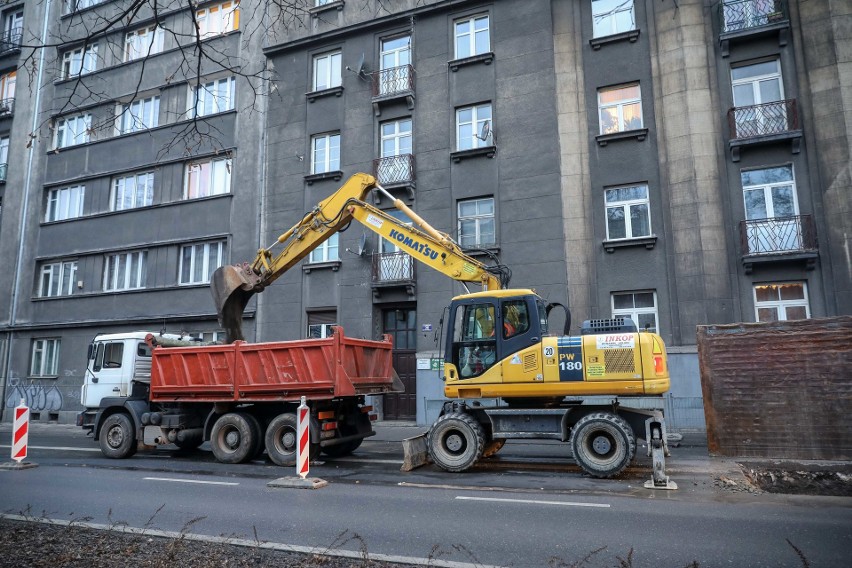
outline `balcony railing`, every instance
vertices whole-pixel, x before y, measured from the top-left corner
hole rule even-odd
[[[736,1],[724,1],[719,3],[721,27],[722,33],[744,31],[786,21],[788,17],[786,0],[738,0]]]
[[[14,110],[14,106],[15,98],[8,98],[6,99],[0,99],[0,117],[8,116],[13,114]]]
[[[414,182],[415,176],[415,159],[413,154],[401,154],[403,155],[392,156],[374,159],[373,164],[373,169],[374,175],[382,185],[389,185]]]
[[[372,73],[372,91],[373,97],[381,97],[411,93],[414,91],[414,69],[411,64],[376,71]]]
[[[11,51],[20,49],[22,38],[22,28],[13,28],[13,29],[5,32],[0,35],[0,54],[2,54]]]
[[[739,139],[778,134],[799,130],[799,121],[796,100],[791,99],[755,105],[731,108],[728,112],[728,118],[731,135],[731,139]]]
[[[808,215],[769,218],[752,220],[745,220],[740,222],[740,232],[743,256],[758,255],[774,255],[788,253],[816,252],[817,248],[816,231],[812,216]]]
[[[0,183],[4,184],[5,182],[6,184],[7,170],[7,165],[7,163],[0,164]]]
[[[408,284],[414,281],[414,260],[411,256],[404,252],[391,252],[387,253],[374,253],[372,256],[372,282],[379,285]]]

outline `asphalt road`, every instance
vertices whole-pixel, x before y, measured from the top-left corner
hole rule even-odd
[[[29,460],[39,467],[17,471],[0,471],[0,512],[67,520],[77,520],[230,537],[248,538],[327,550],[338,548],[421,559],[424,564],[436,558],[474,565],[513,566],[569,566],[591,555],[584,566],[618,566],[629,557],[629,566],[684,567],[698,561],[698,566],[804,566],[790,542],[802,552],[810,566],[846,566],[852,550],[852,500],[841,498],[741,494],[718,489],[711,480],[721,472],[735,475],[726,463],[706,465],[699,449],[674,449],[669,468],[682,489],[674,492],[654,492],[640,487],[651,472],[643,461],[620,480],[595,480],[582,476],[561,444],[508,444],[494,461],[467,474],[449,474],[430,466],[405,474],[398,471],[402,453],[398,441],[368,440],[351,458],[312,464],[311,475],[331,482],[319,491],[268,488],[268,481],[293,474],[262,460],[239,466],[218,465],[205,450],[186,454],[164,451],[137,455],[126,461],[107,460],[100,455],[94,442],[75,429],[58,426],[31,433]],[[8,428],[0,428],[0,443],[7,439]]]

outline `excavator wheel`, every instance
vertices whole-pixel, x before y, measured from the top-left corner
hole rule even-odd
[[[428,432],[427,445],[429,455],[433,462],[446,471],[455,472],[461,472],[470,468],[482,457],[485,444],[485,435],[482,427],[472,416],[458,412],[444,414],[433,425]]]
[[[636,445],[634,433],[628,423],[617,415],[607,412],[596,412],[583,417],[573,427],[571,441],[574,459],[582,469],[592,477],[607,478],[615,476],[623,472],[632,461],[635,455]]]

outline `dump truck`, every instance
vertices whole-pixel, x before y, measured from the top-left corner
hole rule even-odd
[[[621,400],[639,396],[660,396],[669,389],[670,382],[665,345],[658,334],[638,329],[628,318],[584,321],[581,335],[570,336],[571,313],[563,304],[546,302],[531,289],[509,289],[510,269],[494,260],[488,265],[466,253],[448,234],[438,231],[405,204],[381,187],[373,176],[361,173],[353,175],[332,195],[323,200],[268,246],[260,249],[252,261],[216,269],[210,280],[219,320],[230,341],[242,340],[242,315],[247,303],[338,231],[356,221],[426,265],[463,284],[467,293],[453,298],[441,328],[445,332],[444,357],[445,404],[437,421],[431,426],[423,444],[411,443],[405,448],[422,448],[436,464],[447,471],[463,471],[498,451],[506,439],[555,439],[571,443],[577,464],[594,477],[609,477],[620,474],[635,457],[637,439],[646,439],[654,467],[653,487],[671,487],[664,473],[664,459],[668,452],[663,411],[634,408]],[[411,225],[370,204],[367,198],[373,190],[409,217]],[[565,315],[561,335],[548,328],[552,310]],[[610,396],[609,404],[584,404],[581,396]],[[484,407],[477,403],[480,398],[501,398],[505,406]],[[469,284],[481,286],[481,291],[470,292]],[[406,463],[421,460],[406,455]]]
[[[344,456],[357,449],[365,438],[374,435],[372,406],[365,403],[365,396],[403,391],[402,383],[391,368],[392,339],[386,335],[380,342],[347,337],[338,327],[329,338],[277,342],[214,344],[202,345],[176,336],[139,332],[97,335],[90,345],[81,400],[85,410],[78,415],[77,424],[93,433],[104,455],[111,458],[128,458],[140,448],[156,448],[172,444],[182,449],[194,449],[209,440],[214,458],[223,463],[241,463],[257,457],[265,450],[272,462],[285,467],[296,463],[297,408],[304,395],[310,408],[310,455]]]

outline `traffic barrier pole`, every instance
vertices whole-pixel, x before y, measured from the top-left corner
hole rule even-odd
[[[20,464],[27,456],[29,410],[23,398],[20,405],[14,409],[13,438],[11,458]]]
[[[310,421],[310,415],[309,408],[306,403],[306,397],[302,396],[300,405],[297,410],[297,436],[298,440],[297,449],[297,473],[301,479],[305,479],[309,473],[310,431],[309,425]]]

